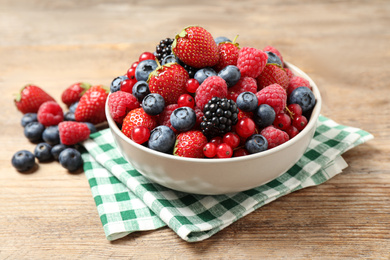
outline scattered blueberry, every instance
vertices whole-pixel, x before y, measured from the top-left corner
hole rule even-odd
[[[267,53],[268,57],[267,64],[276,64],[282,67],[283,65],[281,60],[275,53],[268,51],[264,51]]]
[[[146,113],[153,116],[160,114],[164,109],[165,105],[165,101],[163,97],[159,94],[155,93],[151,93],[146,96],[145,97],[142,102],[142,107],[145,112]]]
[[[42,134],[45,128],[41,123],[37,122],[31,122],[26,125],[24,129],[24,134],[30,142],[36,142],[42,140]]]
[[[169,55],[168,55],[164,58],[163,59],[161,65],[164,65],[170,63],[176,63],[177,61],[177,57],[175,55],[171,54]]]
[[[146,81],[137,81],[134,85],[132,89],[132,94],[136,97],[139,102],[143,102],[142,101],[146,95],[150,94],[150,92],[148,84]]]
[[[58,144],[54,146],[53,146],[51,150],[51,153],[54,159],[57,160],[58,160],[60,153],[66,149],[70,147],[63,144]]]
[[[230,39],[224,36],[221,36],[217,37],[213,40],[215,41],[218,46],[219,43],[226,42],[232,42]]]
[[[218,73],[218,76],[222,78],[226,81],[228,87],[232,87],[233,86],[239,81],[241,77],[241,73],[238,67],[233,65],[229,65],[224,68]]]
[[[21,120],[21,124],[24,128],[28,123],[34,122],[37,122],[38,121],[37,118],[37,113],[27,113],[25,114],[24,114]]]
[[[80,168],[83,164],[83,161],[81,155],[79,151],[73,148],[67,148],[61,152],[58,159],[59,159],[60,164],[66,169],[71,172],[75,171]]]
[[[135,76],[138,82],[139,81],[147,81],[150,73],[156,69],[157,67],[158,66],[156,61],[154,60],[142,60],[137,66],[135,72]]]
[[[70,112],[75,113],[77,107],[79,103],[79,101],[76,102],[70,105],[69,110]]]
[[[42,139],[47,143],[52,146],[60,143],[60,139],[58,126],[49,126],[43,131],[42,135]]]
[[[93,124],[89,122],[84,122],[88,127],[90,131],[90,134],[97,132],[97,129],[94,124]]]
[[[64,121],[77,121],[75,120],[75,116],[74,112],[68,111],[64,113]]]
[[[122,81],[129,79],[127,78],[129,77],[122,75],[124,76],[119,76],[114,79],[113,80],[111,83],[110,88],[110,92],[113,93],[120,90],[121,85]]]
[[[196,115],[193,109],[189,107],[179,107],[173,111],[170,117],[170,121],[172,125],[176,130],[181,131],[187,131],[191,129],[195,126],[196,122]]]
[[[267,139],[263,136],[259,134],[254,134],[248,138],[245,144],[245,149],[249,151],[248,152],[252,154],[261,152],[267,150],[268,146],[268,144]]]
[[[14,154],[11,160],[12,165],[18,170],[18,171],[23,172],[27,171],[33,168],[35,164],[35,158],[33,154],[29,151],[25,150],[20,150]]]
[[[151,149],[162,152],[167,153],[171,151],[174,145],[176,140],[176,136],[173,130],[169,127],[164,125],[160,125],[155,128],[151,131],[150,136],[148,143],[148,147]]]
[[[254,121],[259,128],[263,128],[268,126],[272,124],[275,119],[276,114],[275,113],[274,109],[270,106],[266,104],[261,104],[261,105],[257,107],[257,108],[254,112],[254,118],[253,116]]]
[[[291,104],[298,104],[302,107],[302,112],[305,113],[311,110],[314,106],[316,102],[316,100],[314,95],[312,91],[307,87],[299,87],[294,90],[291,93],[289,97],[288,103]]]
[[[51,151],[52,147],[47,143],[40,143],[35,147],[34,152],[35,157],[41,162],[48,161],[52,159],[53,157],[51,153]]]
[[[250,92],[242,92],[244,93],[240,93],[236,101],[237,107],[241,110],[245,112],[249,112],[253,111],[257,108],[258,102],[257,96],[254,93]]]
[[[205,79],[211,76],[216,76],[217,74],[212,68],[208,67],[200,69],[195,73],[194,78],[195,79],[199,82],[199,85],[202,84]]]

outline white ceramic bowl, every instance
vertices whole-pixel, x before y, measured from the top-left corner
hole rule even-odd
[[[106,104],[106,117],[113,136],[119,150],[123,155],[125,159],[131,163],[140,173],[154,182],[172,189],[185,192],[211,195],[238,192],[253,188],[266,183],[276,178],[285,172],[296,163],[305,151],[314,134],[322,103],[320,94],[317,85],[305,73],[295,66],[287,63],[287,65],[294,74],[305,78],[309,80],[317,101],[307,126],[296,136],[287,142],[269,150],[259,153],[245,156],[226,159],[200,159],[179,157],[155,151],[134,142],[124,135],[117,126],[110,115],[107,103]]]

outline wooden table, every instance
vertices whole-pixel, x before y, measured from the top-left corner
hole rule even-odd
[[[147,1],[98,1],[0,0],[0,102],[1,106],[0,151],[0,259],[140,259],[258,259],[271,258],[300,259],[305,258],[390,259],[390,134],[390,84],[390,1],[302,1],[298,3],[278,1]],[[27,141],[20,125],[21,113],[17,111],[13,103],[13,96],[24,84],[31,83],[39,85],[58,100],[66,86],[79,81],[109,85],[113,78],[124,73],[142,51],[153,51],[160,39],[173,36],[184,27],[193,24],[202,25],[215,36],[223,35],[233,38],[239,33],[238,42],[243,46],[262,48],[267,45],[273,45],[281,51],[285,59],[308,73],[318,84],[324,99],[322,114],[340,123],[361,128],[372,133],[375,139],[348,152],[343,155],[349,166],[344,172],[322,185],[295,192],[257,210],[233,224],[206,241],[195,243],[184,242],[168,228],[132,234],[113,243],[107,241],[84,173],[70,174],[56,162],[38,164],[40,169],[30,174],[21,174],[12,167],[10,161],[13,154],[22,149],[33,151],[35,145]]]

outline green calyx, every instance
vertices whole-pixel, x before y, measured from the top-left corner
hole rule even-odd
[[[21,90],[18,92],[20,93],[14,94],[15,98],[14,101],[16,102],[20,102],[22,98],[22,93],[25,88],[31,85],[32,84],[28,84],[24,86],[23,86]]]
[[[92,85],[88,83],[84,82],[81,82],[79,85],[83,90],[80,95],[81,96],[88,90],[90,89]]]
[[[169,63],[162,65],[159,63],[158,59],[156,59],[157,65],[158,65],[156,69],[150,73],[146,82],[149,84],[151,78],[154,77],[158,77],[160,73],[164,68],[168,68],[175,64],[178,64],[175,62]]]

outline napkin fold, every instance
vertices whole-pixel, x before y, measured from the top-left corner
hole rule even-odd
[[[357,128],[341,125],[321,115],[318,120],[315,134],[304,154],[297,163],[285,173],[264,185],[243,192],[221,195],[205,195],[191,194],[172,190],[152,182],[135,170],[132,165],[123,158],[116,145],[109,129],[105,129],[93,134],[83,144],[87,151],[82,154],[84,161],[84,170],[90,186],[107,239],[111,241],[121,238],[135,231],[153,230],[167,225],[183,239],[189,242],[194,242],[206,239],[246,215],[260,207],[275,200],[280,197],[300,189],[321,184],[341,172],[347,165],[341,155],[348,150],[373,138],[370,133]]]

